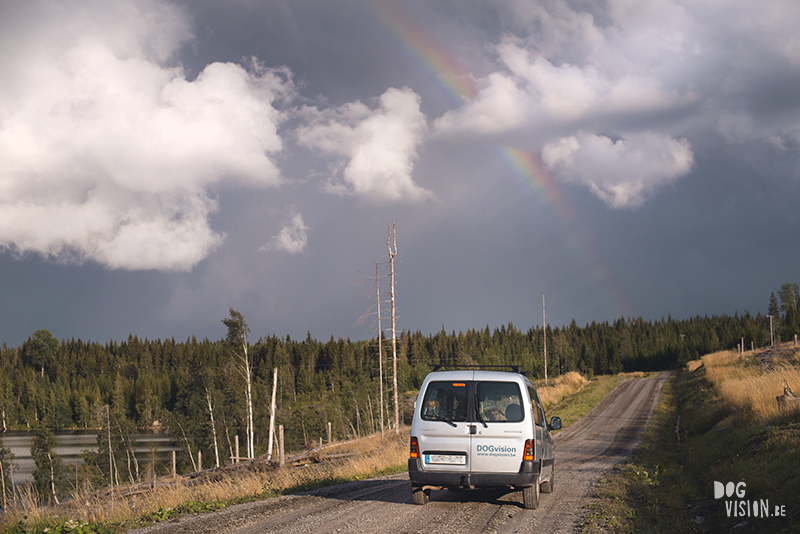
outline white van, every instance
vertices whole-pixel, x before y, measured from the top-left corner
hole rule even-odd
[[[543,407],[535,388],[529,379],[520,373],[518,366],[512,366],[513,372],[490,371],[482,369],[441,371],[436,367],[425,379],[414,407],[408,468],[412,486],[412,495],[414,504],[427,504],[432,489],[466,489],[493,487],[508,487],[522,490],[524,507],[532,510],[538,506],[540,492],[549,493],[553,490],[555,449],[550,430],[561,429],[561,418],[555,417],[547,424]]]

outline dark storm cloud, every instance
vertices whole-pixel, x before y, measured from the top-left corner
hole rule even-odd
[[[540,322],[541,294],[548,294],[548,316],[554,324],[617,319],[622,313],[653,318],[764,309],[769,292],[797,276],[789,243],[796,227],[800,130],[800,40],[795,36],[800,10],[794,2],[568,2],[422,2],[295,1],[167,2],[148,0],[109,3],[77,1],[1,2],[0,38],[7,53],[0,61],[0,242],[5,249],[1,268],[15,285],[3,307],[2,338],[17,344],[38,328],[49,328],[60,337],[121,338],[130,333],[152,337],[223,336],[220,320],[231,305],[245,314],[258,334],[366,337],[373,327],[353,325],[366,307],[362,286],[349,283],[385,260],[386,222],[398,222],[400,328],[424,330],[479,328],[510,321],[522,327]],[[515,167],[507,154],[527,153],[539,166]]]

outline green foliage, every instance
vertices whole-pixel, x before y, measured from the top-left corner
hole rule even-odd
[[[55,452],[57,444],[54,434],[46,427],[42,426],[35,433],[31,446],[31,455],[36,466],[33,472],[33,483],[41,499],[48,503],[57,502],[59,494],[65,483],[65,472],[63,462]]]
[[[44,529],[44,532],[56,534],[111,534],[111,531],[101,526],[89,522],[77,520],[69,520],[52,527]]]
[[[39,524],[26,525],[22,520],[5,529],[4,534],[71,534],[112,534],[112,531],[100,525],[93,523],[75,519],[71,519],[49,526],[42,526]]]
[[[0,439],[0,507],[5,508],[7,503],[11,498],[13,485],[12,484],[11,476],[12,468],[16,466],[14,461],[15,457],[11,450],[3,445],[2,439]]]
[[[142,515],[137,521],[139,524],[146,525],[171,520],[189,514],[196,514],[216,511],[225,508],[225,504],[217,501],[209,502],[204,502],[190,501],[174,507],[166,508],[160,508],[159,510]]]
[[[30,339],[29,344],[29,349],[31,356],[31,364],[40,368],[43,376],[45,368],[49,367],[55,358],[56,352],[59,346],[59,342],[48,330],[40,329],[35,332]]]
[[[249,331],[243,316],[231,308],[229,317],[222,321],[227,330],[224,339],[217,341],[190,339],[147,340],[132,336],[123,341],[103,344],[72,339],[63,340],[53,351],[53,359],[44,356],[45,372],[31,361],[40,343],[53,347],[44,330],[19,348],[0,347],[0,405],[9,428],[65,427],[108,428],[105,406],[110,406],[113,456],[120,471],[120,482],[138,479],[132,429],[159,422],[169,427],[177,445],[196,456],[201,450],[206,467],[216,457],[210,415],[213,409],[220,462],[228,462],[238,434],[242,453],[246,439],[246,404],[239,358],[232,357],[231,348],[241,352]],[[383,338],[384,398],[380,398],[378,340],[314,339],[310,333],[302,340],[268,335],[246,345],[251,363],[256,455],[267,453],[272,370],[278,367],[277,424],[284,424],[286,448],[292,450],[327,437],[327,425],[330,421],[334,440],[379,430],[382,407],[386,424],[391,420],[391,345]],[[549,378],[574,370],[588,377],[626,371],[650,371],[682,367],[687,362],[714,350],[735,348],[744,337],[746,346],[764,347],[770,340],[768,316],[738,315],[656,320],[622,318],[609,322],[546,328]],[[522,330],[511,324],[456,332],[439,331],[431,335],[403,330],[397,339],[398,383],[400,394],[417,390],[428,372],[437,364],[523,365],[536,378],[544,377],[542,326]],[[98,434],[98,452],[90,460],[94,481],[108,480],[108,432]],[[185,453],[177,466],[181,473],[192,467]]]

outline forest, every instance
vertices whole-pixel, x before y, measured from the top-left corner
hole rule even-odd
[[[72,339],[57,340],[46,330],[38,330],[20,347],[0,349],[0,412],[2,428],[24,430],[76,428],[98,428],[98,452],[87,452],[82,476],[98,486],[106,485],[113,462],[117,480],[124,482],[141,479],[132,438],[137,428],[159,426],[169,430],[177,446],[212,459],[218,454],[222,463],[228,463],[234,454],[234,436],[249,447],[247,391],[252,395],[252,445],[256,456],[267,453],[273,373],[277,368],[276,421],[285,428],[286,450],[297,450],[326,435],[326,424],[330,421],[334,440],[380,430],[380,409],[382,403],[386,429],[392,419],[392,341],[383,336],[379,363],[379,340],[314,339],[310,332],[301,340],[267,334],[250,343],[244,316],[231,309],[231,318],[221,318],[229,330],[226,340],[150,340],[131,335],[126,340],[102,343]],[[549,377],[575,370],[587,375],[674,369],[704,354],[743,345],[746,350],[793,339],[800,329],[798,284],[783,284],[778,296],[770,295],[768,315],[700,316],[679,320],[669,317],[655,321],[622,318],[609,322],[543,328],[537,325],[522,331],[513,324],[449,333],[443,328],[436,334],[402,331],[397,336],[397,380],[402,404],[408,401],[435,364],[523,365],[533,379],[544,378],[545,342]],[[183,471],[192,468],[185,453]],[[242,364],[243,350],[248,358],[247,371]],[[381,364],[383,377],[383,399],[380,394]]]

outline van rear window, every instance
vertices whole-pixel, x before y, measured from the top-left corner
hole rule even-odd
[[[463,422],[467,420],[468,406],[468,389],[465,383],[438,381],[429,382],[423,401],[421,413],[422,420],[439,420]]]
[[[523,406],[519,386],[513,382],[489,382],[485,381],[477,383],[477,395],[481,417],[486,421],[505,422],[518,422],[524,419]]]

